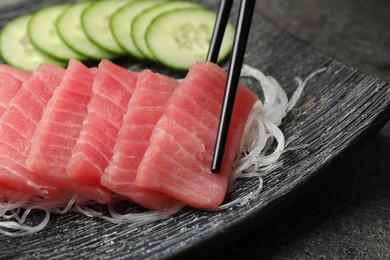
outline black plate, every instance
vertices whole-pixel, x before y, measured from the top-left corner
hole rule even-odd
[[[287,137],[294,135],[299,136],[291,145],[306,144],[305,148],[287,152],[282,157],[284,166],[272,172],[264,178],[264,188],[260,196],[239,207],[220,212],[207,212],[186,208],[176,215],[166,220],[140,227],[113,224],[99,219],[94,219],[72,213],[61,216],[53,216],[47,228],[35,235],[19,238],[0,237],[0,246],[3,258],[17,257],[22,259],[41,258],[105,258],[110,259],[127,258],[164,258],[187,253],[209,243],[215,244],[228,239],[236,232],[245,232],[255,224],[263,223],[287,204],[303,194],[332,172],[326,169],[354,145],[376,132],[388,121],[390,114],[390,85],[376,78],[363,74],[357,70],[346,66],[326,56],[301,42],[281,29],[257,12],[254,16],[253,25],[245,59],[245,63],[258,68],[276,78],[285,88],[289,96],[295,89],[294,77],[298,76],[304,78],[314,71],[324,67],[328,69],[310,81],[296,107],[283,121],[282,129]],[[0,10],[0,21],[2,26],[11,18],[22,13],[30,12],[48,4],[57,3],[62,1],[33,1],[26,0],[11,2],[3,5]],[[155,65],[142,63],[132,60],[122,60],[118,63],[135,70],[146,67],[175,76],[179,75]],[[231,196],[239,196],[256,187],[256,181],[248,180],[241,182],[239,188]],[[215,10],[218,1],[203,1]],[[251,85],[253,89],[258,90],[257,85]]]

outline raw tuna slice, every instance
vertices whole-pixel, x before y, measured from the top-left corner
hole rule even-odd
[[[114,154],[110,161],[110,164],[102,177],[101,182],[104,186],[117,193],[125,196],[145,207],[154,210],[163,210],[171,205],[178,202],[161,193],[138,187],[135,182],[138,166],[149,144],[149,140],[152,132],[157,122],[160,118],[164,110],[166,103],[171,96],[178,83],[174,79],[145,70],[139,74],[139,79],[134,93],[129,103],[128,109],[123,121],[123,125],[118,135],[118,139],[115,145]]]
[[[21,87],[23,82],[24,81],[22,81],[7,73],[1,72],[0,70],[0,116],[2,115],[8,106],[8,104],[10,101],[16,94]]]
[[[31,75],[31,73],[11,66],[9,65],[4,64],[0,64],[0,72],[3,73],[7,73],[20,80],[23,81],[27,80]]]
[[[28,196],[24,193],[13,189],[0,183],[0,202],[0,207],[2,206],[1,204],[4,203],[10,202],[10,203],[19,201],[19,202]]]
[[[26,165],[28,169],[35,172],[43,178],[63,188],[91,198],[103,203],[110,201],[110,192],[103,188],[99,187],[80,185],[71,179],[66,173],[66,166],[71,156],[71,150],[76,143],[81,130],[82,123],[87,113],[87,106],[91,96],[92,90],[92,86],[95,76],[95,72],[76,60],[71,60],[65,73],[63,79],[55,91],[52,98],[49,101],[35,132],[32,141],[32,147],[29,155],[26,161]]]
[[[25,161],[31,148],[31,139],[47,102],[50,98],[63,76],[64,69],[50,65],[40,65],[33,73],[31,77],[25,81],[19,91],[10,102],[0,121],[0,182],[7,186],[22,192],[47,198],[56,198],[59,194],[59,189],[54,185],[43,180],[35,174],[25,168]]]
[[[240,85],[237,94],[228,138],[221,171],[219,174],[213,174],[210,170],[225,85],[226,74],[221,68],[214,64],[206,62],[196,62],[192,67],[186,77],[180,84],[173,94],[167,105],[163,115],[157,124],[150,140],[150,144],[138,169],[136,182],[139,186],[162,192],[191,206],[201,208],[214,208],[221,204],[225,196],[230,178],[233,162],[239,147],[243,131],[248,116],[254,103],[258,100],[257,96],[248,89]]]
[[[99,71],[93,85],[93,91],[90,103],[88,105],[88,114],[84,121],[80,136],[75,146],[72,151],[72,156],[67,167],[67,173],[71,178],[83,183],[97,186],[100,185],[100,179],[104,170],[107,166],[112,155],[112,150],[115,144],[120,127],[121,129],[123,117],[126,111],[128,103],[134,91],[137,80],[137,73],[129,71],[114,64],[107,60],[102,60],[99,65]]]

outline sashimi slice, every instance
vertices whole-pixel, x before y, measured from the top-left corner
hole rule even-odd
[[[3,73],[7,73],[20,80],[23,81],[27,80],[31,75],[31,72],[28,72],[14,67],[6,64],[0,64],[0,72]]]
[[[19,191],[38,196],[50,199],[58,197],[60,192],[58,188],[52,184],[43,180],[34,173],[25,168],[25,161],[31,148],[31,139],[45,107],[47,103],[61,79],[64,73],[64,69],[50,65],[40,65],[33,73],[31,77],[25,81],[20,89],[15,96],[9,103],[7,110],[4,113],[0,120],[0,182],[5,185]]]
[[[110,161],[110,164],[101,179],[102,185],[119,194],[131,199],[144,207],[154,210],[163,210],[178,202],[162,193],[138,187],[135,182],[138,166],[149,144],[149,140],[152,132],[157,122],[160,118],[165,108],[166,103],[179,83],[174,79],[145,70],[140,73],[136,88],[128,106],[127,112],[123,120],[123,125],[119,132],[117,141],[114,148],[114,154]]]
[[[52,97],[49,101],[32,139],[32,147],[29,155],[26,161],[26,165],[28,169],[35,172],[43,178],[63,188],[96,200],[102,203],[106,203],[110,201],[110,192],[103,188],[85,185],[80,185],[71,179],[66,173],[66,166],[71,156],[71,150],[76,143],[80,133],[83,120],[87,114],[87,106],[91,96],[92,90],[92,86],[95,76],[95,71],[86,67],[81,63],[75,60],[70,60],[69,64],[62,81],[56,89]]]
[[[1,208],[1,203],[14,202],[23,200],[27,195],[24,193],[13,189],[0,183],[0,206]]]
[[[254,103],[258,100],[257,96],[241,84],[238,89],[221,171],[219,174],[213,174],[210,170],[226,79],[227,75],[222,69],[213,63],[205,62],[196,62],[191,68],[187,76],[176,89],[168,103],[163,115],[157,124],[150,140],[150,144],[138,169],[136,184],[142,187],[162,192],[191,206],[199,208],[215,208],[223,202],[228,186],[235,157],[239,147],[246,121]]]
[[[4,113],[10,101],[16,94],[21,87],[23,82],[24,81],[22,81],[7,73],[1,72],[0,70],[0,116]]]
[[[84,120],[80,136],[76,144],[72,150],[72,156],[69,161],[67,168],[67,174],[72,178],[82,183],[99,186],[100,184],[100,179],[113,153],[113,148],[117,139],[118,132],[122,125],[123,117],[126,111],[127,106],[136,86],[137,78],[137,73],[125,69],[107,60],[102,60],[99,65],[99,70],[93,85],[93,90],[91,99],[88,105],[88,114]]]

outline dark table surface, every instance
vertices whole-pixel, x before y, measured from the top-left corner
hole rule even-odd
[[[383,129],[367,142],[363,143],[332,168],[334,172],[326,182],[316,187],[308,194],[275,217],[265,225],[255,227],[251,233],[233,239],[222,247],[211,249],[204,255],[214,259],[283,259],[390,259],[390,122]],[[343,63],[358,68],[366,73],[375,75],[390,82],[390,1],[380,0],[258,0],[256,8],[278,24],[302,40]]]
[[[218,247],[211,244],[208,251],[196,256],[196,259],[358,259],[390,259],[390,122],[383,129],[367,142],[363,143],[337,164],[333,165],[331,177],[273,218],[264,225],[257,226],[249,233],[233,237],[226,243]],[[257,0],[257,9],[281,26],[302,40],[330,56],[350,66],[358,68],[366,73],[375,75],[390,82],[390,1],[386,0]],[[12,0],[0,0],[5,3]]]

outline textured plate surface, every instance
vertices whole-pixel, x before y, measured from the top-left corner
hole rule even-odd
[[[314,71],[325,67],[327,70],[310,81],[296,107],[283,121],[282,128],[287,138],[291,136],[298,136],[290,146],[295,146],[305,144],[304,148],[287,152],[282,156],[283,166],[264,177],[264,188],[260,196],[241,206],[220,212],[207,212],[186,208],[171,218],[152,224],[139,227],[113,224],[99,219],[94,219],[71,213],[61,216],[53,216],[47,228],[35,235],[19,238],[11,238],[0,236],[0,247],[3,259],[16,258],[25,259],[38,258],[42,259],[55,258],[105,258],[109,259],[132,258],[162,258],[177,255],[211,242],[221,241],[239,229],[249,229],[253,223],[264,221],[286,203],[301,194],[320,179],[330,174],[326,166],[330,165],[353,145],[376,132],[390,118],[390,85],[376,78],[369,76],[335,61],[297,40],[265,18],[259,13],[255,13],[246,55],[245,63],[258,68],[277,79],[290,96],[295,88],[294,77],[298,76],[304,78]],[[14,16],[35,10],[43,6],[61,1],[26,1],[1,2],[0,17],[1,27]],[[120,65],[137,70],[146,67],[174,76],[181,76],[157,66],[132,60],[120,60]],[[241,182],[239,188],[229,196],[236,197],[256,188],[257,181],[247,180]],[[215,10],[219,1],[203,1]],[[258,85],[249,85],[253,90],[258,91]],[[37,213],[35,217],[40,218],[41,214]]]

